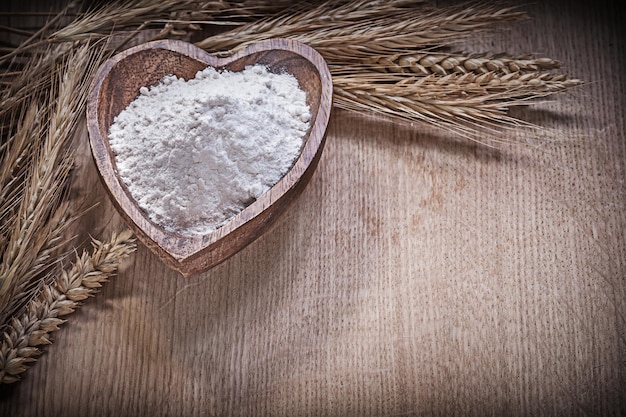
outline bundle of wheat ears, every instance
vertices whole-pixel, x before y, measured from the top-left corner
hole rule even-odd
[[[293,2],[289,0],[227,0],[205,1],[176,0],[134,0],[86,6],[75,0],[34,32],[11,26],[0,29],[20,41],[0,48],[0,256],[0,382],[13,384],[36,359],[64,319],[116,271],[122,259],[135,250],[134,238],[126,230],[103,242],[93,239],[93,249],[79,255],[67,230],[84,210],[68,193],[75,152],[73,137],[84,138],[85,103],[90,83],[97,67],[113,54],[140,41],[168,38],[185,39],[212,53],[229,54],[255,41],[279,37],[296,39],[317,49],[328,63],[333,79],[335,106],[413,122],[417,121],[442,127],[473,141],[513,127],[533,128],[533,124],[511,117],[508,109],[580,85],[580,81],[555,72],[559,63],[546,57],[496,55],[457,52],[460,40],[481,31],[528,18],[523,11],[482,2],[436,8],[420,0],[340,0]]]

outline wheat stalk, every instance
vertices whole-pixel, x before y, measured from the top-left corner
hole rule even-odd
[[[94,62],[98,61],[99,52],[87,44],[75,49],[53,68],[50,74],[51,91],[35,96],[26,95],[24,101],[31,101],[29,110],[15,129],[16,133],[9,140],[11,146],[3,152],[3,162],[7,161],[7,168],[2,170],[2,188],[0,193],[4,198],[0,203],[2,230],[7,232],[3,240],[2,263],[0,267],[0,323],[5,323],[8,317],[16,312],[22,300],[39,287],[32,281],[44,271],[48,271],[55,263],[51,253],[59,247],[61,237],[71,218],[69,205],[65,200],[65,191],[73,161],[73,153],[69,146],[78,123],[82,120],[90,74],[95,71]],[[30,154],[22,170],[16,162],[26,154]],[[77,73],[74,68],[80,68],[85,72]],[[27,141],[28,147],[22,146]]]
[[[146,0],[126,0],[125,2],[106,4],[102,7],[82,14],[70,24],[61,28],[50,35],[46,41],[51,42],[73,42],[81,40],[91,40],[95,37],[108,38],[112,32],[119,32],[129,27],[138,26],[142,29],[153,27],[164,27],[161,36],[165,33],[172,35],[185,35],[188,29],[199,30],[197,24],[238,25],[257,18],[283,10],[293,3],[288,0],[263,1],[259,0],[227,1],[223,0],[204,1],[192,0],[164,0],[160,1]]]
[[[569,79],[565,76],[534,72],[523,74],[519,72],[504,74],[493,72],[478,75],[471,73],[440,76],[433,74],[423,77],[414,76],[409,78],[399,75],[381,74],[373,72],[355,75],[338,75],[333,77],[336,107],[357,111],[373,111],[399,120],[425,122],[451,130],[471,140],[477,140],[477,132],[498,132],[500,128],[537,128],[531,124],[507,115],[509,107],[527,104],[539,98],[563,91],[580,84],[579,80]]]
[[[118,50],[127,44],[129,40],[147,28],[160,28],[161,32],[152,38],[159,38],[186,35],[190,32],[200,30],[199,22],[205,25],[240,25],[286,9],[292,5],[291,0],[216,0],[210,1],[188,0],[124,0],[126,1],[105,3],[98,8],[82,12],[77,9],[78,2],[71,2],[57,15],[17,47],[9,49],[8,53],[0,56],[0,66],[11,66],[16,64],[16,58],[29,61],[29,55],[38,53],[51,44],[65,44],[71,48],[73,42],[93,42],[98,39],[109,42],[112,49]],[[131,31],[126,39],[116,42],[116,38],[127,31]],[[64,19],[73,18],[68,24],[60,24]],[[14,32],[15,28],[6,29]]]
[[[380,94],[388,94],[394,97],[406,97],[416,100],[432,99],[447,100],[462,99],[473,105],[495,100],[515,100],[515,104],[522,104],[530,99],[542,97],[570,88],[579,84],[580,80],[567,78],[564,74],[556,74],[536,72],[500,74],[496,72],[481,74],[468,73],[464,74],[450,74],[443,76],[434,75],[406,77],[401,75],[383,74],[372,72],[365,72],[355,75],[336,75],[333,79],[334,87],[348,89],[352,88]]]
[[[0,339],[0,383],[16,383],[30,365],[42,353],[41,346],[51,343],[51,333],[57,330],[66,321],[60,318],[73,312],[80,306],[82,301],[95,294],[102,285],[115,274],[122,260],[135,251],[136,247],[131,231],[127,230],[119,234],[114,234],[107,243],[93,239],[93,252],[84,251],[70,268],[61,272],[54,280],[52,284],[45,287],[38,297],[30,301],[22,314],[12,319]]]
[[[44,44],[43,40],[45,37],[46,33],[58,26],[64,17],[71,14],[71,9],[75,7],[75,2],[70,2],[63,10],[58,13],[28,38],[17,47],[11,49],[7,54],[0,56],[0,65],[8,65],[9,67],[16,62],[14,62],[16,58],[29,53]]]
[[[221,34],[209,37],[195,44],[200,47],[210,51],[230,54],[252,43],[275,37],[287,37],[307,44],[315,48],[329,61],[348,57],[357,58],[436,46],[452,41],[456,42],[465,36],[483,30],[497,23],[516,21],[525,18],[525,14],[509,8],[498,8],[484,4],[461,7],[434,8],[416,7],[406,8],[408,2],[385,2],[365,13],[358,9],[326,17],[325,10],[332,10],[332,1],[318,6],[312,10],[298,11],[250,23]],[[422,2],[414,2],[418,5]]]
[[[329,0],[320,4],[308,7],[302,6],[290,9],[276,16],[269,16],[265,19],[247,24],[226,33],[208,37],[196,44],[200,47],[215,52],[226,54],[232,53],[252,43],[271,38],[284,37],[297,38],[301,36],[307,36],[308,44],[315,47],[310,38],[312,34],[319,31],[322,36],[330,40],[347,27],[353,27],[356,22],[371,21],[382,16],[395,16],[413,6],[422,4],[425,0],[400,0],[378,1],[359,0],[350,2]]]

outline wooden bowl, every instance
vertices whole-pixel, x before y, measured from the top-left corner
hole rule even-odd
[[[139,239],[167,265],[185,276],[200,273],[225,260],[258,238],[301,192],[316,168],[323,146],[332,103],[332,80],[326,63],[315,50],[298,42],[284,39],[274,39],[255,44],[229,58],[218,58],[186,42],[167,40],[151,42],[124,51],[108,60],[99,68],[92,85],[87,106],[87,121],[92,151],[100,176],[115,206]],[[193,78],[197,72],[208,66],[237,72],[252,64],[264,64],[274,73],[287,72],[295,76],[306,95],[311,114],[310,128],[305,137],[302,152],[288,173],[266,193],[217,230],[201,236],[186,236],[169,232],[152,222],[132,197],[117,172],[114,155],[108,142],[109,129],[115,117],[137,97],[142,86],[154,85],[166,75],[171,74],[188,79]]]

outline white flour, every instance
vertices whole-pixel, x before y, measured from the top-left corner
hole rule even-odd
[[[131,194],[152,221],[170,231],[185,235],[204,234],[219,227],[272,187],[290,168],[299,155],[309,123],[310,115],[305,93],[299,88],[297,80],[290,74],[272,74],[265,67],[257,65],[238,73],[219,72],[209,67],[187,82],[174,76],[166,76],[156,87],[142,87],[138,98],[116,117],[110,129],[109,142],[114,153],[118,172]]]

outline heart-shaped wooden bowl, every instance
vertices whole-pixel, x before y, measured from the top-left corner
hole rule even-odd
[[[314,49],[292,40],[275,39],[257,43],[227,58],[219,58],[185,42],[168,40],[151,42],[128,49],[111,58],[100,67],[93,82],[87,105],[87,120],[92,152],[100,175],[117,209],[142,242],[156,254],[166,265],[186,276],[200,273],[225,260],[259,237],[302,191],[317,166],[323,146],[332,103],[332,79],[325,61]],[[173,74],[186,79],[193,78],[197,72],[208,66],[237,72],[252,64],[263,64],[276,73],[286,72],[293,75],[307,94],[307,100],[311,113],[310,127],[305,137],[301,153],[288,173],[266,193],[215,231],[202,236],[185,236],[169,232],[151,221],[134,200],[117,172],[115,158],[108,142],[109,129],[115,117],[137,97],[141,87],[157,84],[165,75]]]

